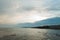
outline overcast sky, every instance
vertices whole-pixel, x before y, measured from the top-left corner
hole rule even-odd
[[[13,24],[22,23],[29,22],[33,22],[46,19],[52,17],[60,17],[60,0],[0,0],[0,24]]]

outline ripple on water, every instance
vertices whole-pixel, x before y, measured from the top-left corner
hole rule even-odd
[[[15,29],[11,29],[13,30],[9,32],[15,34],[17,34],[11,38],[14,40],[14,39],[17,40],[60,40],[60,35],[59,37],[60,33],[59,34],[60,30],[56,30],[44,29],[38,29],[26,28],[13,28]],[[7,36],[13,36],[11,35],[13,34],[9,35]],[[7,32],[8,32],[8,31],[7,30]]]

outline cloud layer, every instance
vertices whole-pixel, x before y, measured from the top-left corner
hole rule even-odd
[[[58,0],[0,0],[0,24],[14,24],[19,23],[30,22],[34,22],[39,20],[43,20],[51,17],[57,17],[55,16],[60,17],[60,1]]]

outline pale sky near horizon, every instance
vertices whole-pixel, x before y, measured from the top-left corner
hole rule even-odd
[[[0,0],[0,24],[13,24],[22,23],[29,22],[33,22],[37,21],[42,20],[53,17],[60,17],[60,0]]]

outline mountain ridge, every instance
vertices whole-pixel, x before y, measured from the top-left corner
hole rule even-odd
[[[33,23],[22,23],[18,24],[19,26],[24,27],[33,27],[45,25],[60,25],[60,17],[52,17],[54,18],[49,18],[41,21],[37,21]],[[21,26],[21,24],[22,24],[22,25]]]

